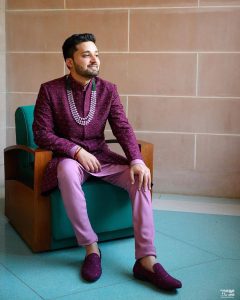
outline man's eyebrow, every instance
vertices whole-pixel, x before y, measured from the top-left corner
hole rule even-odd
[[[88,54],[92,52],[88,50],[85,51],[81,52],[81,54],[85,54],[88,53]],[[97,50],[95,51],[93,52],[95,53],[99,53],[99,51]]]

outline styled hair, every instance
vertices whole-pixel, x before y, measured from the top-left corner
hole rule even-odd
[[[81,34],[74,34],[68,38],[67,38],[63,44],[62,49],[64,60],[66,61],[67,58],[73,58],[73,54],[77,51],[77,45],[83,42],[87,42],[90,41],[94,43],[96,42],[96,39],[94,35],[90,33],[83,33]]]

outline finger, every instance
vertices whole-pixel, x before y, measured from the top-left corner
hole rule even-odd
[[[146,191],[148,187],[148,175],[146,172],[143,177],[143,183],[144,191]]]
[[[131,168],[130,170],[130,176],[131,184],[134,184],[135,183],[134,174],[133,170]]]
[[[101,165],[99,161],[97,160],[96,159],[97,168],[97,172],[101,171]]]
[[[98,165],[96,161],[94,160],[90,162],[92,167],[91,171],[92,169],[92,172],[96,173],[94,172],[98,172]]]
[[[95,172],[100,172],[101,170],[101,166],[99,162],[97,160],[95,163]]]
[[[89,172],[90,170],[90,168],[87,163],[82,163],[83,166],[86,170],[87,171]]]
[[[92,163],[94,167],[94,172],[98,172],[101,171],[101,166],[100,162],[96,159],[95,158],[92,162]]]
[[[152,187],[151,184],[151,175],[149,171],[148,180],[148,187],[150,191]]]
[[[139,175],[139,184],[138,189],[140,190],[142,186],[143,182],[143,173],[139,173],[138,177]]]
[[[89,172],[93,172],[94,174],[94,166],[92,162],[90,160],[88,163],[88,170]]]

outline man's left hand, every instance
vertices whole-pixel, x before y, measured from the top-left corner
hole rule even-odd
[[[151,174],[149,168],[147,168],[145,164],[135,164],[130,167],[130,173],[131,183],[134,184],[135,182],[135,180],[134,176],[137,175],[138,177],[139,184],[138,188],[139,190],[143,187],[145,191],[148,189],[150,190],[151,188]]]

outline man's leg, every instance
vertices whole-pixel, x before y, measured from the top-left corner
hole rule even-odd
[[[132,204],[133,224],[134,228],[135,242],[135,255],[137,260],[146,256],[156,256],[156,253],[154,245],[154,231],[153,216],[151,198],[151,194],[149,190],[144,191],[143,188],[140,190],[138,190],[138,179],[139,178],[135,177],[135,183],[131,185],[130,173],[129,167],[125,171],[118,173],[102,177],[102,179],[113,184],[121,187],[128,191]]]
[[[98,241],[97,235],[93,230],[89,220],[87,210],[85,197],[84,193],[82,189],[82,185],[89,176],[90,175],[80,167],[79,163],[72,159],[66,158],[59,163],[57,172],[59,189],[60,189],[65,208],[68,216],[71,222],[77,238],[78,244],[83,246],[90,245]]]
[[[133,218],[135,241],[136,261],[133,268],[133,273],[136,278],[150,282],[159,288],[170,290],[181,288],[182,285],[180,281],[174,278],[169,274],[166,271],[160,264],[155,262],[156,253],[154,245],[154,229],[151,199],[151,195],[149,190],[144,191],[144,189],[138,190],[138,181],[136,176],[135,179],[135,183],[131,184],[129,168],[120,173],[103,177],[103,179],[113,184],[120,186],[128,191],[132,202]]]

